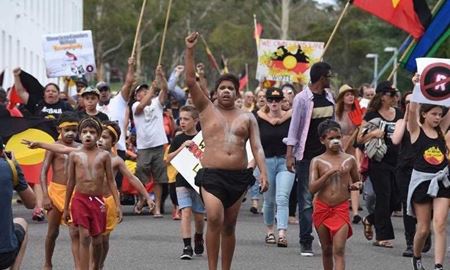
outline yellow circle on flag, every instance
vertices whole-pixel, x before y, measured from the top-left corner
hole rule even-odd
[[[288,56],[283,59],[283,64],[286,69],[291,69],[295,68],[296,64],[297,66],[297,61],[295,57],[291,55]]]
[[[45,154],[45,149],[30,149],[25,145],[20,142],[24,139],[36,141],[41,142],[49,143],[53,143],[54,139],[47,133],[41,130],[31,128],[24,131],[14,135],[9,139],[4,150],[13,152],[16,159],[20,165],[33,165],[41,163],[43,161]]]

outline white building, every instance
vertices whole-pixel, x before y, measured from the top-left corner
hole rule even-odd
[[[77,31],[83,30],[83,0],[0,0],[0,16],[1,20],[0,27],[0,72],[5,69],[5,76],[3,84],[4,89],[11,86],[13,82],[12,69],[19,66],[24,70],[33,75],[44,85],[51,80],[46,77],[45,66],[43,58],[42,37],[45,34],[59,33]]]

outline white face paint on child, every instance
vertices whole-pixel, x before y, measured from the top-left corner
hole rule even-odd
[[[342,145],[342,143],[340,139],[333,139],[329,141],[329,148],[333,148],[333,147],[337,146],[341,147]]]

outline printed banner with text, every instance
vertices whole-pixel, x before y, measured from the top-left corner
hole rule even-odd
[[[53,34],[43,36],[43,46],[47,77],[51,78],[65,76],[80,76],[89,73],[93,73],[96,71],[94,50],[91,31],[80,31],[82,32],[77,32]]]
[[[440,105],[450,107],[450,59],[436,58],[416,58],[417,66],[417,71],[420,75],[420,83],[414,88],[412,100],[419,103],[423,103]]]
[[[281,40],[261,39],[258,51],[258,63],[256,75],[256,79],[260,81],[264,79],[267,80],[287,82],[297,82],[303,84],[307,84],[309,81],[309,71],[312,64],[319,61],[324,49],[324,42],[315,42],[295,41]]]
[[[199,191],[199,187],[195,185],[195,177],[197,173],[202,167],[200,160],[203,154],[205,147],[202,134],[200,131],[192,140],[194,143],[189,148],[185,148],[178,153],[170,162],[173,166],[186,180],[198,193]],[[247,160],[249,161],[253,160],[253,156],[250,145],[248,140],[246,144]]]

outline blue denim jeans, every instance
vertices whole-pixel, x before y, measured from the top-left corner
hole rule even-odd
[[[312,243],[314,238],[312,235],[312,195],[309,191],[309,169],[311,160],[307,160],[296,160],[296,164],[297,186],[298,204],[299,218],[299,240],[300,244]]]
[[[269,185],[269,189],[264,194],[263,212],[265,225],[274,225],[275,205],[276,205],[277,230],[286,230],[288,226],[289,202],[290,193],[295,179],[295,175],[287,170],[286,163],[286,159],[283,157],[273,157],[265,159]]]
[[[259,200],[260,195],[259,188],[260,182],[259,177],[260,179],[260,173],[258,168],[256,167],[254,170],[253,174],[256,180],[254,184],[253,185],[249,187],[249,193],[252,201],[253,200]]]

